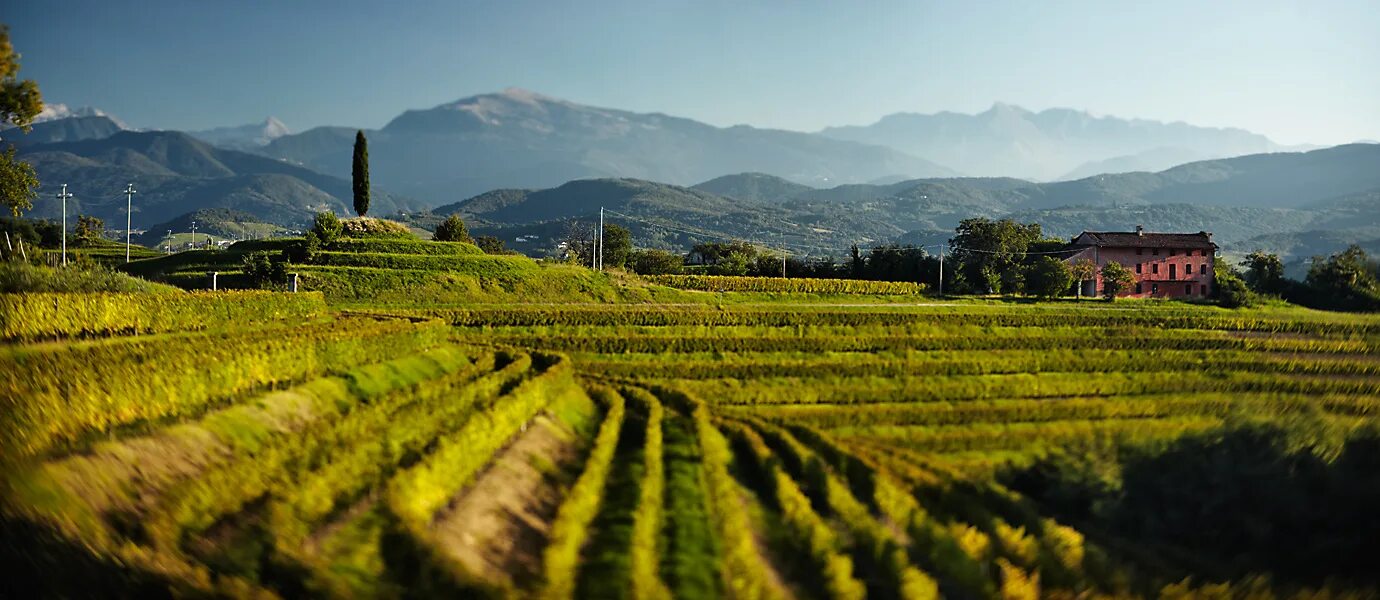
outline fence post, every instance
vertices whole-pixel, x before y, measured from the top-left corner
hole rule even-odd
[[[293,273],[291,290],[294,294],[298,292],[298,285],[299,279],[297,273]]]
[[[211,289],[214,291],[218,289],[218,272],[211,272],[211,281],[212,285]]]

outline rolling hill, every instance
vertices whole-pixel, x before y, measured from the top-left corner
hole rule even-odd
[[[351,182],[267,157],[217,148],[181,132],[145,132],[121,131],[107,138],[25,146],[19,156],[34,165],[43,184],[30,217],[58,218],[62,208],[54,197],[60,184],[67,183],[74,198],[69,202],[68,215],[91,214],[105,219],[111,226],[124,221],[125,198],[121,191],[131,181],[139,191],[134,200],[133,226],[140,229],[202,208],[234,208],[264,220],[286,225],[307,222],[313,213],[328,210],[350,215]],[[373,195],[374,212],[385,213],[411,208],[377,189]]]

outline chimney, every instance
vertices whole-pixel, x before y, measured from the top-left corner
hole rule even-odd
[[[1136,233],[1139,237],[1144,235],[1144,230],[1142,226],[1137,224],[1136,229]]]

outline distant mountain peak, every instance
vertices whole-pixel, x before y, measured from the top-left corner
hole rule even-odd
[[[188,132],[194,137],[222,148],[242,150],[262,147],[280,137],[292,134],[292,130],[276,117],[268,116],[261,122],[235,126],[225,126],[199,131]]]
[[[71,118],[102,117],[109,119],[122,129],[130,129],[127,125],[115,117],[95,107],[85,106],[73,108],[63,103],[46,103],[43,108],[33,121],[35,124]]]

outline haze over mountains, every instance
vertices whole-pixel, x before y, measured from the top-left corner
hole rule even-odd
[[[1006,176],[1047,181],[1079,178],[1106,172],[1157,171],[1190,161],[1276,151],[1282,148],[1264,136],[1239,129],[1199,127],[1180,122],[1173,123],[1092,115],[1085,111],[1057,108],[1034,112],[1010,104],[996,103],[987,111],[973,115],[948,112],[933,114],[901,113],[889,115],[869,126],[829,127],[820,133],[829,137],[891,147],[910,154],[939,161],[969,176]]]
[[[371,215],[435,208],[436,215],[457,210],[497,233],[535,232],[543,245],[558,235],[567,221],[590,216],[600,205],[645,220],[634,228],[641,242],[670,247],[697,238],[738,237],[816,253],[862,244],[945,239],[959,220],[974,216],[1014,216],[1043,223],[1058,236],[1094,229],[1215,230],[1221,243],[1281,244],[1297,250],[1380,238],[1380,224],[1364,216],[1380,209],[1380,146],[1356,144],[1303,153],[1283,151],[1269,139],[1246,131],[1103,117],[1063,108],[1033,113],[1004,103],[978,114],[891,115],[870,126],[831,128],[819,133],[713,126],[685,118],[586,106],[515,88],[400,114],[381,129],[369,131],[372,182],[377,186]],[[259,123],[194,132],[135,132],[99,110],[61,108],[26,134],[3,132],[38,169],[44,188],[34,216],[56,217],[55,184],[70,183],[78,198],[70,213],[88,211],[115,223],[123,220],[123,197],[117,193],[131,179],[140,189],[134,220],[136,229],[206,207],[234,209],[284,225],[302,225],[317,209],[349,214],[350,157],[355,127],[320,127],[294,134],[272,117]],[[1088,176],[1059,182],[1059,173]],[[671,225],[696,233],[671,235]]]

